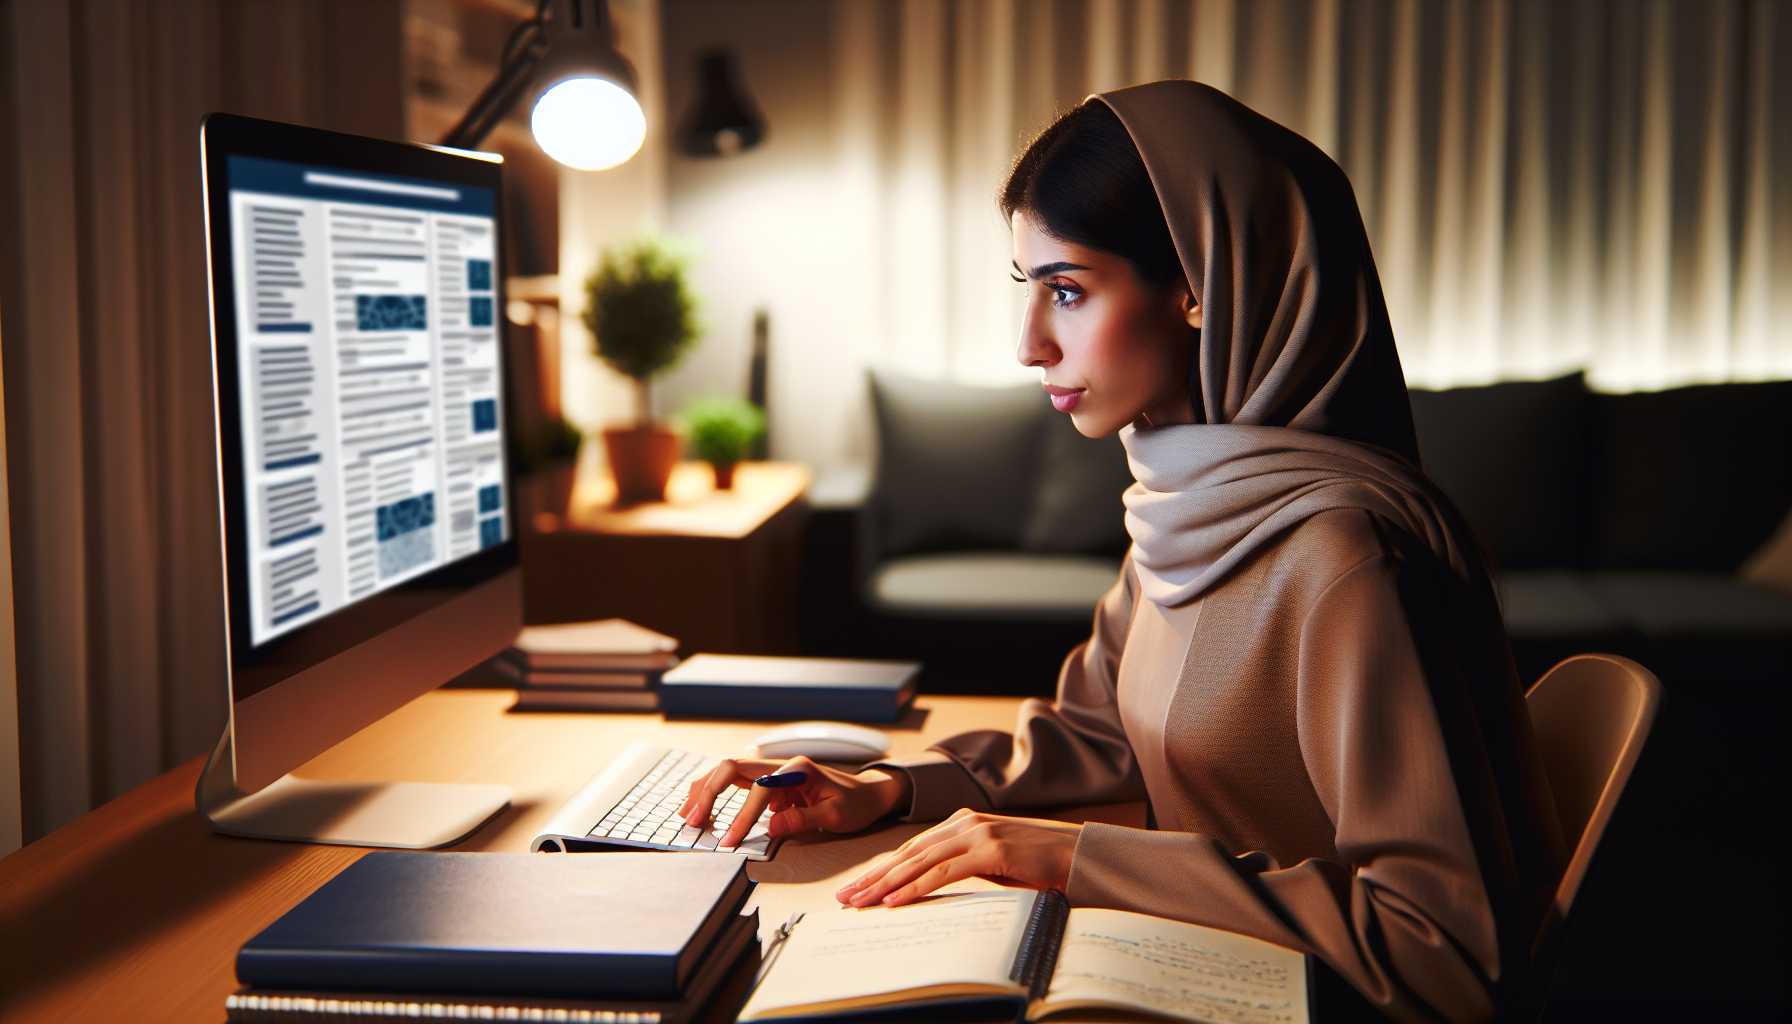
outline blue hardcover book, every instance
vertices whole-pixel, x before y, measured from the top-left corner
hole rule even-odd
[[[913,697],[922,663],[905,661],[696,653],[660,677],[660,707],[666,715],[742,718],[793,719],[830,719],[866,722],[892,722],[899,719]]]
[[[265,989],[476,994],[480,993],[676,999],[725,924],[738,914],[753,887],[741,856],[619,852],[579,857],[532,854],[374,851],[356,861],[241,947],[235,964],[239,981]]]

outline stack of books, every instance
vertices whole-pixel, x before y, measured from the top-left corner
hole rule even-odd
[[[659,708],[658,684],[662,673],[678,664],[676,639],[618,617],[594,621],[526,627],[508,649],[493,659],[494,667],[517,684],[519,692],[513,710],[615,710],[650,711]]]
[[[231,1022],[351,1022],[432,1019],[627,1021],[643,1024],[682,1024],[704,1011],[730,1019],[747,995],[760,962],[757,911],[742,913],[754,884],[746,873],[746,859],[738,856],[669,856],[656,852],[553,856],[539,854],[375,851],[356,861],[241,947],[235,964],[241,988],[225,1001]]]

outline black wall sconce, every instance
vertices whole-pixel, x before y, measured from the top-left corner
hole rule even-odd
[[[681,151],[691,156],[728,156],[750,149],[762,140],[766,131],[766,121],[742,83],[733,53],[720,49],[709,49],[698,57],[698,92],[678,129],[677,142]]]

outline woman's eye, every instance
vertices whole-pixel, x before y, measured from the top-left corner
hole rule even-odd
[[[1050,289],[1054,294],[1054,304],[1063,307],[1071,306],[1081,294],[1079,290],[1067,286],[1051,285]]]

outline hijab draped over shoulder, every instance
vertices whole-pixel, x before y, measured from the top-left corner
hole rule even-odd
[[[1136,422],[1119,431],[1136,481],[1123,497],[1143,594],[1160,605],[1180,605],[1205,593],[1244,560],[1317,511],[1364,508],[1419,538],[1466,583],[1485,572],[1464,522],[1422,472],[1408,398],[1379,280],[1353,191],[1341,168],[1310,142],[1211,86],[1171,79],[1095,95],[1119,117],[1142,157],[1203,320],[1187,383],[1196,423],[1143,427]]]

